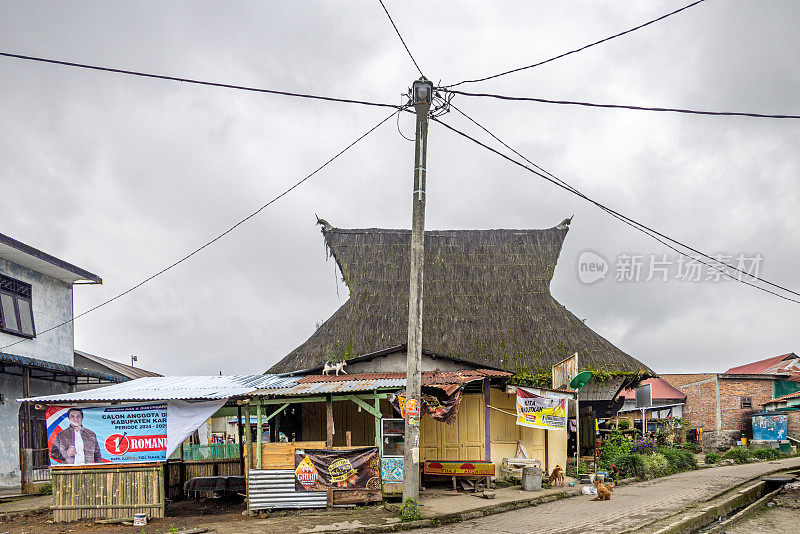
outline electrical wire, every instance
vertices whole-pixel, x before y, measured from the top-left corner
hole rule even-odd
[[[444,89],[439,89],[440,91],[467,96],[478,97],[485,97],[510,101],[527,101],[552,104],[573,105],[588,107],[635,110],[640,111],[669,112],[687,114],[707,115],[714,116],[735,116],[759,118],[786,119],[800,119],[800,115],[782,114],[770,114],[743,112],[698,110],[678,108],[650,107],[614,104],[603,104],[578,101],[554,100],[531,97],[521,97],[484,93],[475,93],[456,90]]]
[[[453,108],[482,129],[497,141],[523,159],[538,170],[534,169],[487,145],[467,134],[434,117],[432,119],[448,129],[490,151],[567,191],[591,203],[626,224],[658,241],[677,253],[692,260],[707,266],[723,274],[730,279],[740,282],[788,301],[800,304],[800,301],[752,283],[739,277],[732,277],[731,273],[698,258],[692,256],[670,244],[674,244],[710,260],[724,267],[748,276],[763,283],[799,297],[800,293],[769,281],[735,267],[668,236],[620,213],[587,196],[572,186],[536,165],[466,114],[451,104]]]
[[[376,102],[308,94],[252,87],[226,83],[211,82],[194,79],[134,71],[51,59],[4,52],[0,52],[0,56],[5,57],[79,68],[149,78],[181,82],[200,85],[262,93],[272,94],[327,101],[400,109],[402,107],[396,105]]]
[[[37,336],[64,326],[130,293],[163,274],[189,259],[229,234],[243,224],[256,216],[264,210],[314,176],[347,151],[397,114],[403,109],[398,109],[372,127],[338,152],[313,171],[256,210],[240,220],[218,235],[166,267],[148,277],[126,290],[77,315],[70,319],[42,331],[37,332]],[[22,339],[13,343],[0,347],[3,350],[27,340]]]
[[[619,33],[615,34],[573,50],[558,55],[531,65],[520,67],[496,74],[481,78],[466,80],[443,87],[453,87],[467,83],[475,83],[485,81],[509,74],[540,66],[572,54],[577,53],[592,47],[633,32],[640,29],[660,21],[688,9],[705,1],[706,0],[698,0],[681,8]]]
[[[419,65],[410,50],[398,29],[390,14],[383,1],[384,0],[379,0],[380,3],[396,33],[407,52],[412,61],[422,77],[425,77]]]

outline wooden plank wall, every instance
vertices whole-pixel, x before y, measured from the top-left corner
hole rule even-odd
[[[325,441],[301,441],[303,442],[267,443],[261,444],[261,454],[262,462],[261,469],[267,470],[276,469],[295,469],[295,463],[294,457],[295,453],[295,449],[324,449],[326,445]],[[252,443],[253,451],[255,452],[257,445]],[[253,465],[254,470],[257,465]],[[255,453],[252,457],[255,458]]]
[[[375,446],[375,420],[373,416],[364,410],[359,411],[357,405],[351,401],[333,401],[334,435],[333,446],[346,446],[346,430],[351,431],[352,446]],[[304,403],[301,408],[302,424],[302,436],[305,440],[316,441],[326,441],[326,412],[325,403]],[[381,403],[381,410],[384,417],[400,417],[393,414],[392,409],[388,401],[384,399]],[[369,401],[370,406],[373,401]]]
[[[53,497],[53,513],[55,522],[75,521],[86,518],[124,519],[133,517],[134,513],[144,513],[151,518],[164,518],[165,502],[162,465],[158,464],[129,464],[125,465],[82,467],[61,467],[52,469]]]

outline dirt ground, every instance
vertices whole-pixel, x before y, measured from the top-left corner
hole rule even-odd
[[[797,532],[800,524],[800,509],[781,506],[775,506],[773,507],[764,509],[758,513],[726,529],[726,534],[778,533],[784,533]]]
[[[0,519],[0,534],[24,534],[109,533],[162,534],[202,527],[208,528],[220,534],[259,532],[282,534],[320,531],[319,525],[354,525],[360,521],[370,524],[396,521],[396,516],[380,506],[372,506],[330,511],[284,511],[261,515],[254,518],[242,516],[245,503],[222,502],[214,499],[202,499],[198,501],[185,500],[172,503],[167,510],[167,517],[163,519],[150,519],[146,528],[122,524],[98,524],[91,520],[69,523],[53,523],[51,510],[40,510],[9,519]]]

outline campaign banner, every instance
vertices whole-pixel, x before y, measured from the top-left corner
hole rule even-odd
[[[381,465],[377,447],[360,448],[343,450],[313,449],[296,449],[295,454],[295,491],[325,491],[329,489],[342,490],[364,489],[369,490],[381,490]]]
[[[566,430],[566,396],[556,394],[550,395],[539,390],[517,387],[516,407],[517,411],[517,425],[548,430]]]
[[[70,465],[166,461],[167,451],[167,403],[154,403],[97,407],[49,406],[46,411],[49,456],[51,465]]]

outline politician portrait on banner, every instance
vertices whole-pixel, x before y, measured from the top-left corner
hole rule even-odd
[[[52,465],[75,465],[109,463],[166,461],[167,444],[167,403],[150,403],[149,404],[121,405],[98,407],[49,406],[46,411],[49,453]]]

